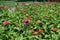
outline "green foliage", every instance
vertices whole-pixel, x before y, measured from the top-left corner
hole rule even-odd
[[[59,40],[60,38],[60,10],[59,12],[60,8],[60,3],[53,3],[55,4],[51,3],[36,3],[38,2],[32,3],[34,2],[30,3],[26,2],[27,3],[24,2],[22,3],[16,4],[16,3],[12,5],[16,5],[13,7],[11,5],[9,8],[9,5],[5,5],[5,8],[7,9],[1,9],[0,14],[0,40]],[[27,13],[29,16],[30,14],[30,20],[32,20],[32,23],[27,23],[29,24],[24,25],[22,21],[25,17],[26,18]],[[40,35],[39,36],[35,35],[33,35],[31,31],[32,29],[36,30],[40,30],[42,27],[44,30],[44,32],[39,33]],[[6,24],[2,23],[6,20],[10,21],[9,22],[9,24]],[[12,12],[8,10],[10,7],[12,7]],[[43,24],[38,24],[40,23],[36,21],[40,20],[42,23]],[[57,30],[55,29],[52,30],[52,28],[55,28],[53,27],[57,28]],[[18,10],[16,9],[13,8],[18,8]],[[2,4],[1,3],[1,5],[2,5]],[[22,10],[24,11],[21,11]]]
[[[18,1],[16,0],[0,0],[1,1]]]

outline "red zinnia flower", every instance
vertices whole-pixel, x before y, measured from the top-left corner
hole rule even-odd
[[[5,6],[1,5],[3,6],[0,6],[0,8],[5,9]]]

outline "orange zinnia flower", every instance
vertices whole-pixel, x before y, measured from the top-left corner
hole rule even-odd
[[[59,30],[56,28],[51,28],[51,30],[55,31]]]
[[[37,31],[31,30],[32,34],[33,35],[40,36],[40,32],[39,34],[38,29]]]
[[[40,33],[45,31],[42,29],[39,30]]]
[[[34,30],[32,28],[31,32],[34,33]]]

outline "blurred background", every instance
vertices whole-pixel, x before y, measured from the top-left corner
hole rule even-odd
[[[0,0],[1,1],[12,1],[23,2],[27,2],[28,1],[29,2],[31,1],[36,2],[34,1],[43,2],[60,2],[60,0]]]

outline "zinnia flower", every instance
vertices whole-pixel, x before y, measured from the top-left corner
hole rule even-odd
[[[52,31],[57,31],[59,29],[55,28],[51,28]]]
[[[1,5],[3,6],[0,6],[1,9],[5,9],[5,6]]]
[[[22,21],[24,25],[25,25],[32,22],[32,20],[27,20],[25,19]]]
[[[9,24],[9,21],[6,20],[2,23],[6,25]]]
[[[37,31],[33,30],[31,30],[32,35],[40,36],[40,32],[39,34],[38,29]]]
[[[39,30],[40,33],[45,31],[42,29]]]

